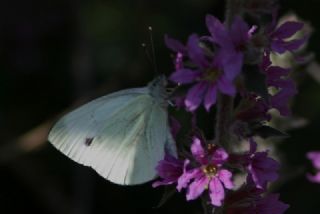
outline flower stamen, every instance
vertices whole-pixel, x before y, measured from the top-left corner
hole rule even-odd
[[[207,176],[212,177],[216,175],[217,173],[217,167],[215,165],[209,164],[205,166],[202,168],[202,170]]]

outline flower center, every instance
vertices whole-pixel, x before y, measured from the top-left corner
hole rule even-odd
[[[212,164],[209,164],[205,166],[202,168],[202,170],[207,176],[212,177],[216,175],[217,173],[217,168],[216,166]]]
[[[221,71],[218,69],[214,68],[210,68],[206,70],[204,76],[204,80],[207,80],[211,82],[215,82],[220,76],[221,75]]]

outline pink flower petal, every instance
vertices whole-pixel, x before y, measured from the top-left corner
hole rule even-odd
[[[209,185],[210,193],[209,193],[211,201],[211,204],[215,206],[221,206],[222,204],[222,200],[224,199],[225,195],[223,186],[219,179],[217,177],[213,177],[210,182]]]
[[[188,191],[186,197],[188,201],[191,200],[193,200],[199,197],[207,187],[209,182],[209,180],[207,176],[203,175],[192,182],[189,186]]]
[[[320,151],[311,151],[313,152],[308,152],[307,154],[307,158],[312,161],[313,166],[317,169],[320,170]]]
[[[227,160],[229,156],[227,152],[222,148],[217,148],[219,149],[216,149],[212,155],[211,160],[214,164],[218,165],[223,163]]]
[[[201,140],[199,138],[195,137],[193,138],[193,142],[191,146],[191,151],[193,156],[199,163],[203,163],[203,160],[205,156],[205,150],[204,150],[202,145],[201,144]]]
[[[307,175],[306,175],[308,180],[311,182],[316,183],[320,183],[320,172],[319,172],[314,175],[308,173]]]
[[[188,166],[190,161],[189,160],[185,160],[184,166],[184,170],[183,174],[179,177],[177,186],[177,190],[180,192],[183,188],[186,188],[191,180],[197,177],[202,174],[201,170],[197,168],[196,169],[188,170],[187,171],[187,166]]]
[[[232,189],[234,186],[232,179],[232,173],[229,171],[225,169],[223,169],[218,172],[218,176],[220,180],[225,185],[223,186],[227,189]]]

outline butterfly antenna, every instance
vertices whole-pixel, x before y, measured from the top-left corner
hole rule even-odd
[[[152,66],[153,68],[154,65],[153,60],[148,49],[146,44],[144,43],[141,44],[141,45],[144,50],[145,54],[147,58],[147,60],[151,67]]]
[[[158,75],[159,73],[157,67],[156,57],[155,53],[154,40],[153,41],[152,27],[150,26],[148,27],[150,40],[151,45],[152,57],[153,65],[155,74]]]

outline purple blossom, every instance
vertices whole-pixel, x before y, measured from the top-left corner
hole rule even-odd
[[[247,44],[256,28],[255,26],[250,29],[246,22],[244,22],[238,15],[234,20],[230,28],[227,27],[221,23],[218,19],[211,15],[206,15],[206,24],[211,36],[206,38],[219,46],[220,48],[219,52],[221,52],[222,63],[227,77],[229,80],[233,80],[240,72],[242,68],[243,61],[244,55],[244,51],[246,50]]]
[[[266,196],[259,199],[261,200],[257,200],[255,206],[251,206],[247,213],[248,214],[257,214],[255,213],[264,214],[281,214],[285,212],[289,207],[290,206],[280,201],[279,200],[279,194],[270,194]]]
[[[168,153],[166,153],[164,159],[160,161],[159,162],[156,168],[156,170],[158,173],[158,174],[162,180],[160,181],[155,181],[152,185],[154,188],[163,185],[170,185],[175,183],[182,174],[183,170],[183,161],[176,158]]]
[[[291,113],[290,109],[288,105],[289,100],[297,93],[297,90],[294,81],[288,77],[290,70],[290,69],[283,68],[278,66],[272,66],[272,64],[269,58],[269,54],[265,52],[263,59],[263,61],[261,67],[263,71],[266,75],[266,80],[267,86],[276,88],[278,91],[277,93],[271,96],[270,101],[270,107],[277,109],[280,113],[281,115],[285,116],[289,116]]]
[[[276,19],[277,15],[275,14],[274,13],[272,23],[266,29],[266,33],[270,43],[268,49],[267,47],[268,52],[270,50],[277,53],[281,54],[287,51],[292,51],[296,50],[300,47],[307,41],[308,37],[306,35],[302,38],[299,39],[287,40],[303,28],[304,24],[300,22],[290,21],[288,21],[277,27]]]
[[[245,203],[241,206],[236,207],[232,207],[227,210],[226,214],[278,214],[283,214],[289,207],[290,206],[280,201],[279,200],[279,194],[270,194],[264,197],[259,196],[253,199],[249,198],[250,201],[251,199],[251,203]]]
[[[280,166],[278,162],[268,156],[268,152],[267,151],[263,152],[256,152],[257,145],[251,138],[250,143],[250,150],[248,155],[247,164],[248,162],[247,168],[250,177],[251,177],[257,188],[260,188],[265,189],[268,182],[270,181],[274,181],[278,179],[278,175],[277,171],[278,171]]]
[[[208,58],[205,54],[204,50],[199,46],[200,42],[199,37],[194,34],[189,37],[186,47],[181,47],[179,42],[175,40],[167,38],[166,43],[168,47],[178,52],[183,54],[187,54],[193,64],[195,64],[195,68],[188,68],[175,65],[180,68],[174,72],[170,77],[171,81],[181,84],[194,84],[189,90],[184,100],[184,103],[188,111],[192,111],[196,110],[203,102],[205,107],[209,111],[210,107],[216,102],[217,94],[220,90],[220,92],[231,96],[235,95],[236,91],[232,81],[228,79],[226,74],[224,71],[222,62],[223,60],[221,54],[216,54],[214,57]]]
[[[275,181],[278,177],[278,171],[280,166],[278,162],[268,156],[268,151],[261,152],[257,152],[257,145],[251,137],[250,142],[250,148],[248,152],[244,154],[232,154],[230,157],[230,162],[243,167],[247,170],[248,174],[248,179],[252,181],[257,189],[266,189],[267,183],[271,181]]]
[[[310,160],[317,171],[315,175],[309,174],[308,172],[307,176],[308,180],[315,183],[320,183],[320,151],[312,151],[307,153],[307,158]]]
[[[230,193],[227,197],[225,201],[226,205],[226,214],[258,214],[256,213],[263,214],[281,214],[285,212],[290,206],[280,201],[279,200],[279,194],[270,194],[262,196],[264,190],[257,189],[251,179],[248,179],[246,184],[234,192]]]
[[[203,103],[207,111],[216,103],[217,95],[220,92],[227,95],[234,96],[236,92],[233,82],[242,69],[244,54],[247,44],[256,28],[249,29],[248,25],[239,17],[235,18],[233,23],[229,29],[223,25],[220,21],[213,16],[207,14],[206,19],[207,27],[211,35],[199,38],[197,35],[193,34],[188,39],[186,47],[180,42],[166,36],[165,39],[166,46],[176,53],[175,64],[176,71],[170,77],[171,80],[179,84],[192,84],[184,100],[184,103],[188,111],[194,111]],[[201,39],[210,42],[219,48],[213,53],[207,53],[200,45]],[[190,60],[190,63],[194,66],[183,66],[184,59]]]
[[[195,137],[194,136],[193,143],[191,149],[192,154],[196,162],[191,164],[190,160],[187,159],[184,164],[184,168],[183,173],[179,179],[177,187],[178,191],[180,191],[184,188],[188,188],[187,195],[186,194],[187,200],[193,200],[197,198],[207,189],[209,189],[209,195],[211,200],[211,204],[215,206],[221,206],[225,196],[225,192],[224,188],[229,189],[233,189],[232,174],[229,170],[223,168],[223,164],[227,161],[228,155],[222,148],[218,148],[210,146],[205,150],[200,139]],[[194,163],[195,167],[191,167]]]

